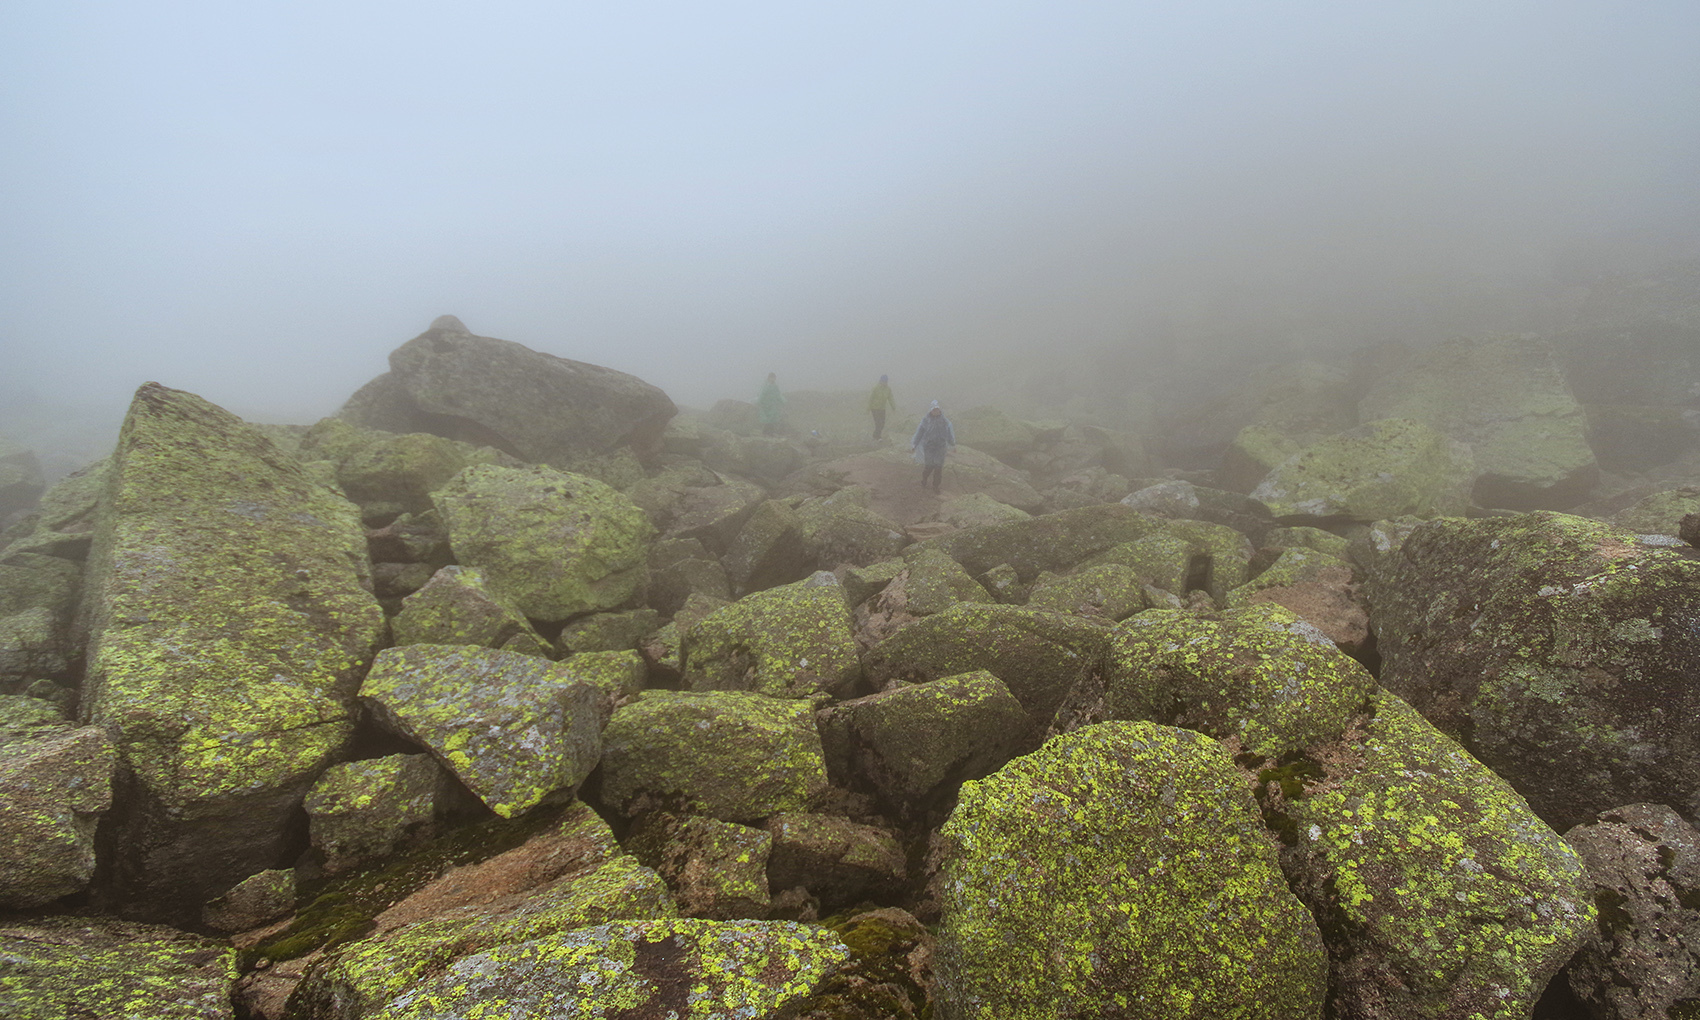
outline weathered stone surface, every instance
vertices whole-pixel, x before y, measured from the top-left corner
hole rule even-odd
[[[1160,530],[1131,541],[1118,543],[1084,560],[1082,566],[1116,563],[1132,567],[1142,582],[1179,596],[1195,590],[1206,591],[1217,604],[1225,603],[1228,592],[1246,582],[1253,553],[1251,542],[1245,535],[1229,526],[1202,521],[1178,520],[1159,521]]]
[[[1271,564],[1246,583],[1231,590],[1224,601],[1229,608],[1250,604],[1258,593],[1272,589],[1285,588],[1315,580],[1329,570],[1344,571],[1349,580],[1351,573],[1351,565],[1336,556],[1297,546],[1284,549]]]
[[[377,908],[356,930],[313,961],[290,1002],[292,1016],[324,1020],[361,1020],[382,1013],[387,1004],[430,982],[458,960],[483,952],[618,919],[669,918],[677,914],[663,882],[655,873],[621,851],[607,825],[585,805],[576,803],[549,811],[548,823],[517,843],[471,859],[413,874],[406,868],[389,869],[342,893],[344,900],[367,900]],[[484,839],[501,841],[502,834],[491,831]],[[269,945],[261,951],[280,952]]]
[[[660,614],[648,608],[618,612],[596,613],[577,618],[566,625],[557,637],[555,651],[563,657],[586,652],[621,651],[637,649],[643,638],[660,628],[661,623]]]
[[[336,873],[386,856],[428,831],[435,818],[439,792],[445,777],[440,767],[426,754],[403,754],[333,765],[314,785],[303,803],[309,819],[310,844],[324,855],[323,868],[328,873]]]
[[[901,686],[829,707],[820,713],[819,725],[830,775],[838,785],[865,784],[898,809],[921,808],[952,793],[962,781],[981,778],[996,770],[1017,753],[1029,726],[1025,711],[1003,682],[985,669],[920,684]]]
[[[1015,606],[961,603],[904,628],[866,653],[863,662],[868,678],[877,685],[894,680],[925,682],[985,669],[1004,683],[1036,722],[1046,722],[1080,675],[1100,668],[1108,646],[1108,628],[1103,624],[1061,614]]]
[[[423,587],[403,600],[401,610],[391,622],[395,645],[427,644],[476,645],[548,658],[550,648],[522,613],[491,593],[480,569],[450,565],[436,571]]]
[[[1325,566],[1307,578],[1286,584],[1263,587],[1243,586],[1230,593],[1227,605],[1237,608],[1264,603],[1280,605],[1315,627],[1336,644],[1341,650],[1362,660],[1373,648],[1369,616],[1352,568],[1345,565]]]
[[[1124,564],[1107,563],[1078,569],[1065,577],[1043,578],[1035,584],[1028,594],[1027,607],[1092,618],[1111,624],[1125,619],[1147,606],[1143,580],[1136,569]]]
[[[1399,418],[1418,420],[1470,445],[1479,474],[1473,491],[1478,504],[1513,509],[1564,508],[1580,500],[1597,477],[1598,468],[1586,438],[1586,416],[1566,385],[1550,345],[1530,338],[1502,337],[1472,341],[1456,340],[1436,345],[1376,382],[1359,401],[1360,421]]]
[[[579,460],[627,447],[643,458],[658,452],[660,437],[678,409],[661,390],[626,373],[535,351],[514,342],[472,335],[459,325],[434,326],[389,354],[390,372],[374,380],[350,399],[339,415],[358,425],[394,432],[425,432],[498,448],[526,461],[569,467]]]
[[[642,654],[635,650],[588,652],[575,654],[564,663],[569,674],[581,682],[596,687],[611,704],[634,695],[645,686],[647,668]]]
[[[804,581],[756,592],[699,620],[684,631],[682,639],[684,679],[691,690],[744,690],[781,698],[806,697],[816,693],[839,691],[861,678],[861,662],[853,634],[850,611],[838,584],[816,585]]]
[[[336,481],[345,493],[370,514],[374,509],[381,513],[420,513],[433,509],[432,494],[470,464],[503,464],[514,467],[514,462],[495,451],[424,433],[392,434],[369,431],[366,442],[336,465]]]
[[[0,1014],[11,1020],[64,1020],[83,1017],[142,1018],[150,1020],[234,1020],[231,993],[237,977],[235,951],[226,944],[164,927],[102,919],[57,917],[0,925],[0,957],[7,961],[0,971]]]
[[[436,569],[449,565],[454,558],[448,540],[448,533],[440,515],[434,508],[415,514],[403,514],[385,526],[367,532],[368,547],[374,562],[425,563]]]
[[[623,921],[505,946],[458,960],[438,976],[393,1001],[372,1020],[470,1020],[487,1015],[488,1003],[498,1001],[519,1016],[580,1016],[588,1020],[675,1015],[693,1020],[720,1017],[778,1020],[831,976],[852,955],[842,941],[824,929],[792,922],[683,920]]]
[[[1551,825],[1568,828],[1615,806],[1657,799],[1688,813],[1700,812],[1700,733],[1692,723],[1700,712],[1700,637],[1693,596],[1700,579],[1700,563],[1680,550],[1639,546],[1631,534],[1592,520],[1545,512],[1506,518],[1429,521],[1410,532],[1390,569],[1371,575],[1370,600],[1383,658],[1381,684],[1405,699],[1516,788]]]
[[[1700,1001],[1700,832],[1664,804],[1636,804],[1603,812],[1592,822],[1571,829],[1564,838],[1584,861],[1593,899],[1600,911],[1599,921],[1567,968],[1568,985],[1594,1016],[1611,1020],[1684,1015],[1672,1007]]]
[[[767,880],[769,887],[782,890],[802,886],[818,899],[827,912],[868,900],[884,901],[898,894],[907,876],[903,850],[891,832],[832,815],[805,814],[782,814],[766,820],[765,827],[773,842],[767,858]]]
[[[1231,491],[1249,493],[1259,485],[1272,469],[1304,449],[1307,443],[1280,426],[1264,424],[1253,424],[1240,429],[1224,452],[1217,473],[1221,485]]]
[[[931,615],[963,602],[994,603],[996,599],[957,563],[936,549],[920,547],[906,558],[906,565],[874,596],[858,608],[855,614],[857,640],[865,646],[874,645],[923,616]]]
[[[775,814],[806,810],[811,799],[827,786],[820,740],[809,702],[777,699],[741,692],[686,693],[650,690],[616,711],[604,735],[602,798],[610,809],[633,816],[650,807],[671,804],[727,821],[752,822]]]
[[[360,696],[382,726],[424,747],[501,817],[514,817],[539,803],[568,799],[597,763],[601,751],[600,730],[606,719],[606,704],[600,690],[582,682],[564,665],[532,656],[471,646],[413,645],[387,649],[376,658]]]
[[[1609,522],[1620,528],[1638,534],[1678,536],[1682,518],[1700,511],[1700,487],[1685,486],[1650,495],[1611,517]]]
[[[541,467],[518,469],[474,465],[459,474],[433,497],[449,529],[451,545],[460,564],[481,568],[490,591],[533,620],[559,621],[584,612],[622,608],[639,595],[647,573],[647,545],[654,532],[646,516],[622,494],[591,478]]]
[[[794,512],[783,502],[770,500],[761,504],[746,521],[721,559],[735,593],[742,594],[798,580],[808,575],[813,566],[809,552],[803,541],[800,525]]]
[[[0,533],[0,544],[6,559],[23,552],[38,553],[80,561],[86,557],[92,540],[97,507],[105,485],[105,474],[109,461],[103,459],[57,481],[42,494],[34,510],[15,526]]]
[[[270,866],[286,851],[288,826],[306,789],[352,735],[354,691],[383,634],[382,612],[370,593],[364,536],[354,505],[308,479],[301,466],[236,417],[190,394],[147,383],[138,391],[120,435],[85,577],[82,613],[88,635],[82,717],[108,729],[121,762],[111,875],[120,895],[161,916],[191,909],[249,875]]]
[[[1247,537],[1254,545],[1261,544],[1264,535],[1274,524],[1269,508],[1255,498],[1224,490],[1197,485],[1186,481],[1172,480],[1144,487],[1128,494],[1120,500],[1122,504],[1149,514],[1172,519],[1198,521],[1229,527]]]
[[[1313,527],[1301,525],[1269,529],[1264,538],[1264,548],[1276,548],[1283,549],[1296,547],[1310,549],[1342,559],[1347,559],[1350,542],[1347,537]]]
[[[775,436],[741,436],[726,432],[710,432],[705,434],[701,455],[704,465],[717,472],[738,476],[771,485],[779,482],[802,466],[808,458],[806,449],[792,440]]]
[[[293,912],[296,899],[296,885],[294,871],[286,869],[274,869],[260,872],[239,883],[223,895],[208,902],[203,910],[203,920],[207,927],[220,932],[233,933],[253,930]]]
[[[910,540],[895,524],[859,503],[854,490],[844,490],[831,496],[803,501],[795,511],[800,535],[816,569],[834,569],[843,565],[864,566],[896,556]]]
[[[701,816],[679,816],[664,812],[646,814],[634,825],[625,845],[631,853],[665,879],[682,915],[723,920],[765,917],[772,904],[766,875],[773,838],[768,831]]]
[[[1366,730],[1341,753],[1326,755],[1318,773],[1276,769],[1266,773],[1265,809],[1280,821],[1288,877],[1318,918],[1330,948],[1332,1015],[1401,1018],[1460,1016],[1509,1019],[1528,1017],[1548,982],[1578,948],[1593,922],[1594,910],[1581,861],[1511,788],[1394,696],[1381,692]]]
[[[1004,563],[1014,568],[1023,582],[1030,583],[1042,571],[1062,572],[1113,546],[1165,531],[1165,522],[1116,503],[1081,508],[1003,524],[965,529],[921,544],[925,547],[938,549],[962,565],[971,575],[978,576]]]
[[[81,569],[76,563],[58,557],[26,552],[10,553],[0,565],[0,683],[45,677],[68,677],[77,651],[71,632],[71,623],[79,594]]]
[[[658,568],[652,565],[647,596],[650,607],[666,618],[676,615],[694,594],[730,602],[734,595],[726,569],[715,559],[690,557],[676,560]]]
[[[1015,507],[1000,502],[981,492],[970,492],[947,499],[937,514],[938,519],[960,529],[999,524],[1030,519],[1032,514]]]
[[[1424,422],[1390,417],[1320,440],[1272,469],[1250,495],[1284,520],[1371,521],[1408,515],[1427,518],[1462,513],[1468,506],[1476,469],[1470,448]]]
[[[0,436],[0,522],[13,515],[27,510],[35,505],[46,489],[45,479],[39,462],[32,451]]]
[[[1152,610],[1127,620],[1111,631],[1110,667],[1106,675],[1106,703],[1111,718],[1150,720],[1200,731],[1220,739],[1236,738],[1243,750],[1270,760],[1335,740],[1375,690],[1374,678],[1321,632],[1282,607],[1268,603],[1223,613],[1219,618],[1199,618],[1178,610]]]
[[[96,865],[95,825],[111,803],[114,753],[105,731],[98,727],[72,727],[45,701],[19,696],[0,696],[0,908],[34,908],[87,887]]]
[[[1316,923],[1287,887],[1243,779],[1219,744],[1201,734],[1144,723],[1110,722],[1059,737],[986,779],[964,785],[960,803],[940,833],[946,848],[940,877],[944,903],[937,954],[937,1014],[946,1018],[1110,1016],[1172,1020],[1179,1017],[1320,1018],[1327,964]]]
[[[879,593],[908,568],[904,560],[894,559],[861,568],[848,568],[839,573],[840,584],[844,592],[846,603],[854,609]]]

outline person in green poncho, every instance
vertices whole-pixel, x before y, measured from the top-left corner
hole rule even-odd
[[[873,438],[877,441],[882,438],[887,410],[897,410],[894,398],[888,383],[888,376],[882,375],[870,394],[867,406],[873,418],[874,430]]]
[[[756,400],[758,422],[764,435],[773,435],[777,433],[785,400],[777,384],[775,372],[769,374]]]

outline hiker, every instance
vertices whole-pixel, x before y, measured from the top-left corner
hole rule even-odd
[[[873,438],[878,442],[882,437],[888,408],[894,412],[897,408],[886,375],[881,375],[878,382],[871,392],[867,405],[873,419],[874,429]]]
[[[942,472],[947,450],[954,451],[956,447],[953,428],[948,418],[944,417],[938,401],[933,400],[928,414],[921,419],[911,443],[912,450],[918,451],[923,463],[922,485],[925,489],[931,476],[933,492],[938,492],[942,484]]]
[[[777,433],[783,406],[785,401],[776,382],[776,373],[770,372],[756,400],[758,421],[761,426],[763,434],[770,436]]]

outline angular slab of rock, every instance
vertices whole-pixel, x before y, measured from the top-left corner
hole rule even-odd
[[[624,607],[638,595],[647,572],[647,546],[654,533],[646,515],[621,493],[592,478],[542,467],[518,468],[475,466],[464,470],[435,494],[436,504],[446,523],[455,555],[461,564],[481,568],[491,593],[534,620],[561,621],[580,613]]]
[[[461,959],[435,978],[391,1002],[372,1020],[469,1020],[486,1014],[489,1002],[498,1001],[515,1016],[576,1016],[591,1020],[673,1015],[778,1020],[848,961],[852,953],[835,935],[821,928],[792,922],[679,920],[617,922],[503,947]]]
[[[773,838],[769,831],[701,816],[679,816],[661,811],[645,815],[635,824],[625,844],[635,857],[658,872],[667,883],[683,915],[721,920],[765,917],[772,905],[767,874]]]
[[[53,556],[26,552],[10,553],[0,565],[0,681],[68,676],[77,653],[71,633],[71,621],[78,599],[81,570],[77,563]]]
[[[1281,519],[1367,522],[1410,514],[1425,518],[1462,513],[1468,507],[1475,476],[1475,461],[1468,446],[1419,421],[1389,417],[1319,441],[1273,468],[1251,494]]]
[[[47,702],[20,696],[0,696],[0,907],[16,909],[38,907],[85,888],[93,875],[96,861],[95,826],[111,802],[115,755],[104,730],[98,727],[75,727],[64,722]]]
[[[1249,791],[1221,744],[1197,733],[1145,723],[1109,722],[1058,737],[985,780],[964,784],[960,802],[943,828],[942,913],[936,962],[938,1012],[949,1018],[1037,1016],[1310,1018],[1321,1018],[1328,964],[1315,920],[1287,887]]]
[[[149,1020],[234,1020],[231,994],[236,981],[236,951],[227,944],[165,927],[94,918],[54,917],[0,925],[0,1014],[11,1020],[63,1020],[74,1017],[145,1017]]]
[[[357,424],[393,432],[425,432],[496,447],[521,459],[567,467],[579,460],[627,447],[645,458],[658,450],[661,434],[678,410],[663,391],[627,373],[539,352],[509,341],[473,335],[451,315],[437,319],[430,329],[393,351],[389,357],[391,371],[367,384],[349,400],[339,415]]]
[[[650,691],[615,711],[604,736],[602,797],[609,808],[628,815],[671,804],[728,821],[751,822],[779,813],[802,811],[828,784],[811,703],[740,692],[697,693]]]
[[[849,494],[857,490],[846,490],[835,495],[802,503],[796,510],[799,532],[816,569],[834,569],[844,565],[865,566],[897,555],[909,540],[897,525],[861,504]]]
[[[1165,530],[1163,521],[1117,503],[1079,508],[1008,523],[971,528],[925,542],[926,547],[939,549],[962,565],[974,577],[1005,563],[1016,569],[1023,582],[1030,583],[1042,571],[1062,572],[1119,543],[1131,541]]]
[[[1354,751],[1334,757],[1291,798],[1282,793],[1270,814],[1285,817],[1283,866],[1320,921],[1331,951],[1333,1016],[1415,1016],[1528,1017],[1548,982],[1578,948],[1595,923],[1591,890],[1580,858],[1508,786],[1393,695],[1382,693],[1374,717]]]
[[[521,612],[492,595],[479,569],[450,565],[436,571],[424,587],[403,599],[401,611],[391,622],[395,644],[469,644],[548,657],[550,648]]]
[[[766,862],[768,886],[779,891],[803,885],[828,911],[868,900],[887,900],[899,894],[907,874],[904,851],[891,832],[828,814],[788,814],[771,817],[764,825],[773,842]]]
[[[1671,1008],[1684,1000],[1700,1000],[1700,832],[1664,804],[1635,804],[1601,813],[1594,822],[1572,828],[1564,838],[1585,861],[1594,899],[1601,911],[1600,923],[1567,967],[1568,985],[1595,1016],[1624,1019],[1681,1015]]]
[[[861,663],[842,589],[837,584],[819,585],[800,582],[750,594],[739,601],[711,613],[685,630],[682,639],[684,677],[691,690],[749,690],[775,697],[805,697],[823,691],[838,691],[861,677]]]
[[[1146,607],[1144,583],[1135,569],[1124,564],[1107,563],[1079,568],[1066,577],[1043,579],[1033,587],[1025,604],[1031,608],[1093,618],[1112,623],[1125,619]]]
[[[569,667],[532,656],[468,646],[414,645],[384,650],[375,660],[360,695],[385,727],[426,748],[501,817],[513,817],[542,802],[568,798],[595,766],[601,753],[600,731],[605,719],[605,702],[599,689],[579,681]]]
[[[747,519],[727,549],[722,561],[734,592],[741,594],[795,581],[807,576],[812,568],[812,560],[802,537],[800,525],[795,513],[783,502],[770,500],[761,504]]]
[[[333,765],[315,784],[305,799],[311,845],[323,853],[325,871],[332,874],[388,855],[433,823],[444,775],[440,766],[427,754],[403,754]]]
[[[198,397],[150,383],[138,390],[121,432],[85,577],[82,612],[89,638],[82,710],[86,720],[106,727],[117,748],[125,792],[117,805],[112,876],[122,895],[163,916],[193,908],[288,853],[288,832],[305,790],[352,736],[354,692],[384,633],[383,613],[370,592],[364,535],[355,506],[318,483],[260,432]]]
[[[998,678],[983,670],[920,684],[906,685],[829,707],[820,713],[819,724],[830,773],[838,784],[866,783],[888,802],[904,807],[922,806],[951,791],[964,780],[981,778],[996,770],[1016,754],[1029,727],[1025,710]]]
[[[1642,546],[1627,532],[1584,518],[1545,512],[1506,518],[1432,520],[1412,530],[1387,568],[1371,573],[1370,600],[1384,665],[1379,680],[1450,734],[1461,735],[1469,751],[1515,787],[1551,825],[1568,828],[1615,806],[1646,801],[1666,802],[1691,816],[1700,811],[1700,672],[1694,668],[1700,648],[1693,595],[1700,583],[1700,562],[1680,550]]]

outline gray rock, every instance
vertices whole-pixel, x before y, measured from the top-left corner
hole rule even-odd
[[[324,855],[323,870],[332,874],[387,856],[413,840],[428,833],[434,821],[445,774],[428,754],[402,754],[334,765],[314,784],[303,804],[309,820],[310,844]]]
[[[52,917],[0,926],[0,957],[7,961],[0,979],[0,1014],[12,1020],[65,1020],[72,1017],[145,1017],[151,1020],[233,1020],[232,994],[236,981],[236,951],[228,944],[165,927],[99,918]]]
[[[867,900],[886,901],[898,895],[907,877],[904,850],[890,831],[831,815],[802,813],[777,815],[763,823],[773,842],[766,862],[768,886],[778,889],[805,888],[830,912]]]
[[[296,891],[295,873],[291,870],[278,869],[260,872],[239,883],[223,895],[207,903],[203,911],[203,922],[213,930],[229,933],[238,933],[254,930],[291,913],[295,907]]]
[[[100,816],[110,807],[115,757],[105,731],[95,726],[75,727],[64,721],[53,707],[39,699],[0,695],[0,906],[14,909],[39,907],[88,887],[96,866],[95,829]]]
[[[405,598],[391,625],[396,645],[428,644],[474,645],[548,657],[551,649],[520,611],[493,595],[478,568],[447,566],[437,571],[421,589]]]
[[[765,917],[772,905],[767,873],[773,838],[769,831],[701,816],[678,816],[661,811],[643,815],[635,824],[624,845],[639,861],[652,868],[666,881],[683,916],[727,920]]]

